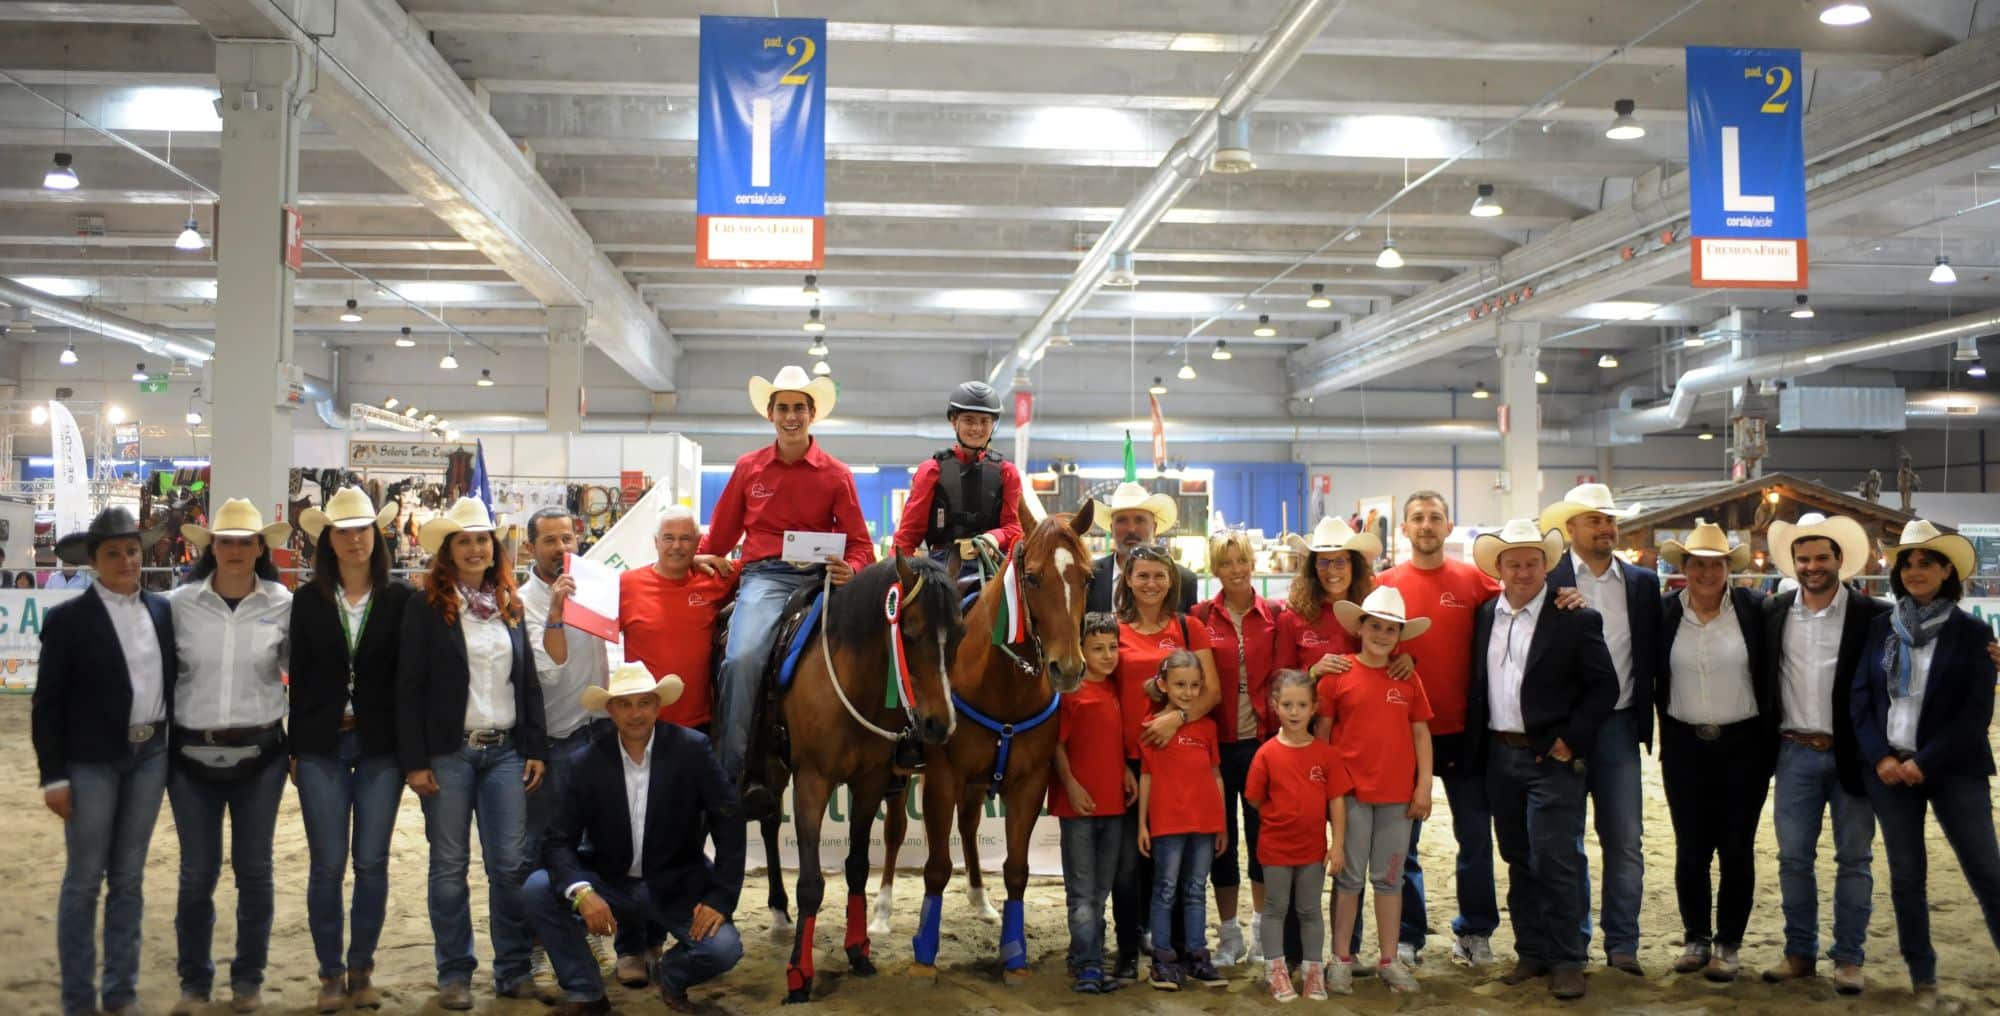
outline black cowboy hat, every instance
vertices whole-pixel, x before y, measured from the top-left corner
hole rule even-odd
[[[58,540],[55,546],[55,554],[62,563],[74,566],[90,564],[99,545],[107,540],[126,537],[139,538],[143,549],[149,548],[163,535],[158,532],[143,532],[139,530],[136,519],[130,511],[122,507],[113,506],[105,509],[96,516],[84,532],[65,535]]]

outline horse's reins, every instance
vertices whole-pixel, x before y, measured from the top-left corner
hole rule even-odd
[[[1008,619],[1000,615],[996,620],[992,642],[1027,675],[1038,675],[1043,668],[1030,663],[1012,649],[1011,639],[1002,634],[1002,626],[1007,624]],[[1021,623],[1037,660],[1045,664],[1046,658],[1042,641],[1033,624],[1026,595],[1018,596]],[[1025,539],[1018,542],[1013,553],[1009,555],[1007,569],[1017,569],[1024,567]],[[1001,581],[1005,584],[1007,571],[1003,569],[1000,573]],[[1008,603],[1003,588],[1002,595],[1003,605]]]
[[[901,736],[876,724],[864,717],[849,699],[838,676],[829,643],[830,615],[820,619],[820,641],[825,666],[836,695],[850,717],[863,728],[887,740],[896,741]],[[898,659],[901,653],[900,608],[902,596],[899,583],[890,590],[892,608],[886,608],[889,617],[890,669],[889,679],[892,689],[900,677]],[[957,711],[949,683],[947,645],[949,629],[940,625],[937,635],[941,686],[945,693],[948,711],[947,738],[956,731]],[[916,729],[917,721],[913,696],[904,696],[904,711],[911,730]],[[831,574],[829,570],[824,578],[822,595],[829,604],[832,593]],[[907,595],[914,598],[922,591],[926,580],[921,576]]]

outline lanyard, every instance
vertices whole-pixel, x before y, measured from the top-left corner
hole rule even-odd
[[[337,613],[342,627],[347,649],[348,683],[351,694],[355,676],[355,655],[360,639],[365,635],[365,631],[373,606],[372,592],[363,609],[361,623],[358,631],[351,627],[348,618],[349,613],[343,590],[338,595],[341,601],[337,603]]]

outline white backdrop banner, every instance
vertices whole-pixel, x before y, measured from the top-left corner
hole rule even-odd
[[[849,845],[852,797],[843,786],[829,803],[827,817],[821,828],[820,861],[825,872],[841,872]],[[1005,858],[1005,829],[1004,804],[991,797],[985,803],[977,835],[980,869],[997,875]],[[1058,820],[1044,812],[1037,822],[1030,841],[1029,870],[1035,875],[1060,875],[1062,871]],[[921,776],[912,781],[903,803],[910,820],[909,831],[897,859],[901,870],[922,869],[928,850],[921,813]],[[793,800],[789,786],[783,799],[784,822],[780,836],[781,864],[796,871],[798,865],[798,845],[793,816]],[[882,812],[871,830],[870,863],[878,872],[884,858]],[[764,858],[759,834],[751,830],[747,862],[751,868],[761,867]],[[963,854],[954,819],[951,837],[954,867],[963,868]],[[996,900],[1004,898],[1004,889],[996,879],[987,880],[989,896]]]
[[[80,595],[83,590],[24,590],[0,589],[0,693],[28,693],[33,691],[37,677],[43,619],[51,607]]]
[[[87,530],[92,515],[88,487],[89,477],[86,448],[72,414],[62,402],[53,400],[48,403],[52,444],[55,533],[58,538]]]
[[[657,557],[654,540],[660,513],[673,504],[670,479],[662,479],[637,502],[583,555],[586,559],[610,566],[620,571],[647,567],[653,564]]]

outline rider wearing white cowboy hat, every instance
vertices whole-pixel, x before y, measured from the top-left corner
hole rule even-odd
[[[699,546],[695,565],[706,573],[727,575],[738,565],[725,559],[741,543],[741,581],[718,678],[714,727],[724,770],[734,779],[743,781],[756,704],[784,606],[796,589],[822,584],[821,568],[799,568],[782,559],[788,532],[844,534],[844,553],[826,558],[823,574],[837,587],[874,561],[874,550],[849,467],[820,448],[810,433],[812,423],[829,415],[837,392],[830,377],[813,378],[796,365],[786,365],[772,381],[756,376],[749,383],[750,404],[774,424],[775,442],[740,456],[713,510],[710,525]],[[744,810],[753,821],[767,815],[776,803],[768,789],[752,777],[744,786]]]
[[[1481,535],[1472,547],[1476,565],[1502,583],[1502,595],[1478,607],[1474,628],[1467,732],[1472,736],[1469,764],[1484,771],[1500,855],[1510,868],[1509,900],[1520,962],[1501,979],[1510,986],[1548,975],[1551,992],[1559,999],[1579,998],[1587,991],[1581,968],[1588,954],[1582,931],[1587,905],[1579,843],[1584,833],[1585,777],[1573,760],[1595,757],[1599,733],[1617,697],[1616,675],[1603,642],[1601,615],[1589,608],[1560,610],[1546,574],[1562,551],[1561,535],[1541,530],[1534,519],[1515,519],[1498,532]]]
[[[1549,570],[1548,583],[1558,591],[1573,588],[1603,617],[1603,635],[1619,681],[1618,700],[1606,732],[1602,732],[1586,778],[1600,841],[1603,868],[1601,920],[1607,966],[1638,976],[1644,973],[1638,961],[1640,904],[1643,890],[1641,746],[1652,747],[1654,724],[1653,696],[1661,641],[1661,607],[1659,578],[1652,570],[1614,555],[1619,522],[1638,513],[1639,505],[1617,506],[1609,488],[1601,483],[1585,483],[1568,490],[1562,499],[1544,509],[1537,521],[1540,531],[1556,530],[1567,537],[1571,552]]]
[[[959,383],[947,401],[947,417],[957,441],[918,465],[894,540],[897,553],[915,555],[920,544],[951,571],[964,570],[977,575],[978,542],[992,555],[1004,554],[1023,533],[1019,510],[1021,483],[1018,469],[990,447],[1001,408],[1000,395],[982,380]]]
[[[1095,562],[1087,599],[1087,611],[1113,611],[1113,596],[1118,577],[1131,550],[1137,546],[1154,546],[1158,536],[1172,529],[1178,518],[1177,503],[1172,494],[1151,492],[1137,482],[1120,482],[1107,501],[1099,501],[1094,505],[1093,518],[1096,525],[1112,536],[1114,551]],[[1176,562],[1179,573],[1180,604],[1172,605],[1178,614],[1190,611],[1199,598],[1198,583],[1191,569]]]

